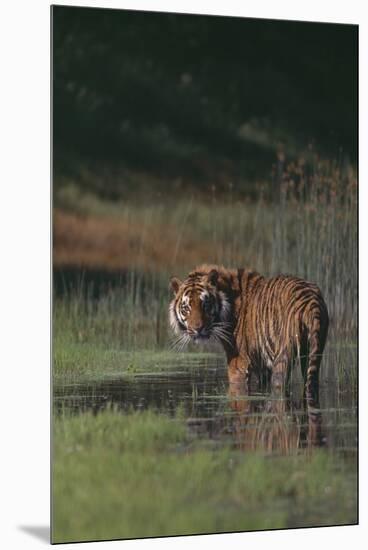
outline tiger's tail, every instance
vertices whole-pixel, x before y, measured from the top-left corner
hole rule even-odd
[[[305,379],[305,394],[308,401],[314,401],[318,406],[319,382],[319,371],[328,331],[329,319],[326,305],[321,296],[318,300],[312,307],[310,313],[310,318],[308,340],[308,346],[309,350],[308,357],[308,364]]]

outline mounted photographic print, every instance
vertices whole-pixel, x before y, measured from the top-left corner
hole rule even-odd
[[[354,25],[52,6],[53,255],[52,478],[52,542],[59,543],[252,531],[357,524],[357,516],[357,87],[358,27]]]

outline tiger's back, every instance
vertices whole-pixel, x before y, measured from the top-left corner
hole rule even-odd
[[[241,281],[241,299],[239,303],[238,322],[234,334],[239,352],[247,357],[254,367],[270,369],[275,381],[279,376],[281,383],[284,376],[288,377],[293,363],[300,362],[303,374],[308,384],[314,385],[314,375],[318,370],[326,340],[329,321],[327,308],[318,286],[300,278],[288,275],[281,275],[267,279],[255,272],[244,272]]]

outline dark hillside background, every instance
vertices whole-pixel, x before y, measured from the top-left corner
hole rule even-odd
[[[109,199],[120,196],[115,174],[140,172],[166,182],[185,177],[199,187],[217,179],[236,178],[246,185],[258,179],[267,178],[278,154],[292,158],[311,147],[326,157],[339,159],[354,165],[357,147],[356,125],[357,113],[357,26],[154,13],[54,6],[53,11],[54,173],[56,186],[60,185],[59,178],[71,177]],[[87,170],[105,175],[103,185],[85,177]],[[125,178],[125,187],[140,188],[140,179]]]

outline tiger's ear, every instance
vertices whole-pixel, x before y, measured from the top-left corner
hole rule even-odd
[[[182,283],[181,280],[176,277],[171,277],[170,282],[170,288],[174,293],[176,295]]]
[[[208,280],[211,285],[216,286],[218,280],[219,274],[217,270],[216,269],[212,269],[209,273],[208,276]]]

